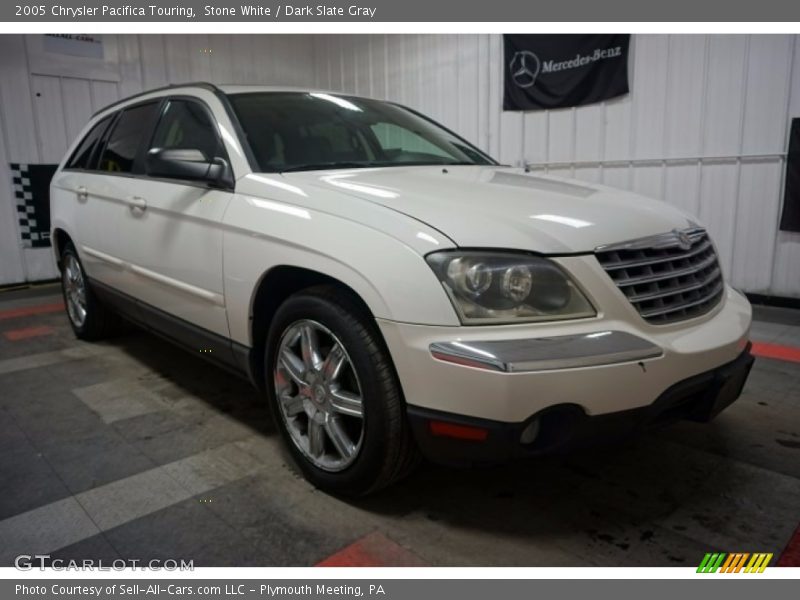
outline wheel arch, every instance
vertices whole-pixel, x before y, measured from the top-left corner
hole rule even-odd
[[[269,326],[275,313],[283,302],[292,295],[303,290],[319,286],[324,286],[338,288],[349,296],[369,317],[374,317],[374,313],[362,296],[352,287],[339,279],[315,270],[291,265],[279,265],[271,268],[262,275],[254,289],[249,309],[249,330],[251,345],[249,361],[253,382],[262,390],[264,383],[264,364],[266,339]],[[379,329],[376,327],[381,343],[386,346]]]
[[[70,235],[62,228],[57,227],[53,229],[51,237],[51,242],[57,266],[60,271],[61,265],[61,258],[67,243],[74,243]]]

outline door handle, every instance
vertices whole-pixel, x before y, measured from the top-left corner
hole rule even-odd
[[[144,212],[147,208],[147,204],[146,199],[136,196],[130,198],[128,202],[130,210],[135,213],[140,214]]]
[[[88,192],[87,188],[83,186],[79,186],[76,191],[78,199],[81,201],[86,201],[88,198]]]

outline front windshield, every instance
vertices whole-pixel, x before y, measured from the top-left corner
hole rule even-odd
[[[322,93],[288,92],[231,94],[230,99],[261,171],[276,172],[321,169],[423,165],[480,165],[495,164],[492,159],[470,144],[447,130],[403,107],[379,101]]]

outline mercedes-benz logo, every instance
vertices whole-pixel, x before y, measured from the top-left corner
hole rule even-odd
[[[509,64],[509,70],[513,82],[519,87],[524,88],[528,88],[534,85],[540,70],[540,61],[537,55],[530,51],[524,50],[515,52]]]

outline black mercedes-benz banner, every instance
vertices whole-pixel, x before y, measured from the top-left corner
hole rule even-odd
[[[537,110],[578,106],[594,103],[629,93],[627,67],[630,38],[627,34],[582,35],[556,34],[552,35],[506,34],[504,38],[504,110]]]
[[[791,124],[789,146],[787,160],[785,189],[783,209],[779,228],[784,231],[800,232],[800,118],[793,118]]]

